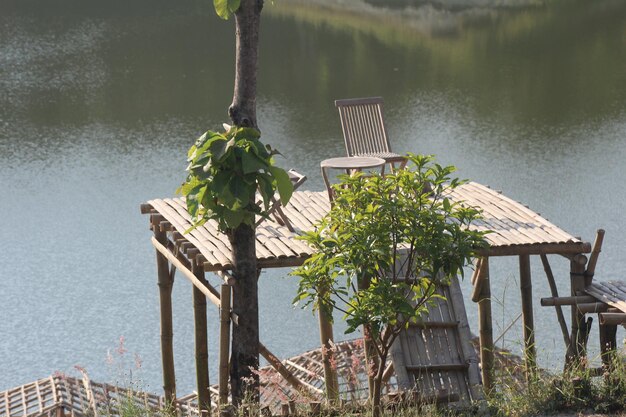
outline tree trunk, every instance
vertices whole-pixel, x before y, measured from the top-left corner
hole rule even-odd
[[[230,233],[229,237],[233,250],[235,282],[233,286],[233,300],[232,309],[239,317],[238,325],[233,326],[230,368],[232,401],[234,405],[238,406],[243,398],[252,401],[258,401],[259,396],[258,392],[259,380],[258,374],[252,371],[258,369],[259,361],[259,333],[258,310],[258,277],[255,244],[255,229],[249,225],[242,224]]]
[[[240,324],[233,327],[230,372],[233,404],[238,405],[244,397],[253,401],[258,401],[259,395],[258,391],[259,381],[258,374],[251,371],[258,369],[259,361],[258,289],[257,284],[258,275],[255,245],[255,227],[243,224],[228,233],[233,253],[235,283],[233,287],[233,311],[239,316]],[[232,123],[237,126],[258,128],[256,117],[256,91],[258,46],[260,15],[263,5],[263,0],[241,0],[239,9],[235,12],[236,32],[236,63],[233,101],[228,111]]]
[[[375,374],[373,382],[372,403],[372,417],[380,417],[381,413],[381,402],[382,386],[385,367],[387,355],[387,352],[381,352],[381,356],[379,359],[378,367]]]
[[[234,125],[238,126],[258,128],[256,117],[256,99],[258,48],[260,16],[263,5],[263,0],[241,0],[240,7],[235,14],[236,28],[236,63],[233,101],[229,109],[229,115]]]

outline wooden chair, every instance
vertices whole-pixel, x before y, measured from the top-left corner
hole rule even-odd
[[[275,221],[281,225],[287,227],[293,233],[294,229],[282,209],[282,204],[278,195],[274,195],[271,200],[268,215],[274,217]],[[294,191],[306,181],[307,177],[292,169],[287,172],[292,183]],[[257,226],[267,219],[262,217],[257,220],[256,225]]]
[[[338,109],[348,156],[368,156],[382,158],[390,165],[392,173],[395,168],[402,169],[406,164],[407,158],[391,151],[387,132],[384,121],[383,112],[383,97],[372,97],[370,98],[344,99],[335,101],[335,105]]]

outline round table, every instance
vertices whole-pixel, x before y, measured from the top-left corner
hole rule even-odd
[[[332,158],[321,161],[320,165],[323,179],[327,189],[329,197],[329,200],[332,204],[333,198],[333,192],[328,177],[328,169],[334,169],[344,170],[348,173],[355,172],[370,168],[379,168],[382,176],[384,173],[384,166],[386,162],[384,159],[376,157],[360,157],[340,157]]]

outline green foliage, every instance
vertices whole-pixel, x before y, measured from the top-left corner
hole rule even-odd
[[[217,15],[222,18],[226,20],[239,9],[240,5],[240,0],[213,0],[214,5]]]
[[[278,153],[268,145],[263,145],[260,140],[260,132],[256,129],[233,126],[224,134],[211,131],[204,133],[188,151],[188,177],[178,190],[186,198],[187,208],[192,217],[193,227],[197,227],[212,219],[217,220],[220,231],[225,232],[242,224],[254,225],[256,216],[267,216],[272,196],[277,190],[283,205],[288,202],[293,191],[293,186],[286,171],[274,165],[273,156]],[[263,202],[255,201],[257,190]]]
[[[626,365],[623,352],[612,356],[608,370],[600,377],[594,377],[595,372],[585,362],[581,367],[568,370],[561,374],[555,375],[543,371],[529,384],[521,384],[508,374],[502,372],[496,382],[496,388],[488,395],[488,405],[492,415],[506,417],[520,417],[553,414],[586,414],[600,413],[608,415],[623,415],[626,410]]]
[[[433,296],[435,284],[445,282],[452,276],[463,273],[463,267],[471,261],[476,248],[484,244],[483,234],[467,227],[472,221],[480,217],[475,209],[450,201],[446,195],[463,182],[449,177],[456,169],[435,164],[431,156],[408,155],[415,168],[401,170],[383,177],[362,175],[344,176],[341,183],[334,188],[336,195],[332,209],[317,226],[315,231],[304,234],[303,239],[315,249],[315,253],[300,267],[292,273],[301,277],[298,294],[294,302],[324,309],[331,315],[334,308],[342,311],[348,324],[347,332],[353,332],[361,325],[366,326],[374,338],[379,337],[388,325],[398,330],[419,319],[426,307],[425,302]]]

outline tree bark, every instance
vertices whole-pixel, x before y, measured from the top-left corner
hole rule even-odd
[[[259,401],[259,375],[252,370],[258,370],[259,360],[258,288],[257,283],[258,275],[255,244],[255,226],[242,224],[228,234],[233,253],[235,283],[233,287],[233,310],[239,317],[240,323],[233,327],[230,372],[233,405],[239,405],[243,399]],[[264,0],[241,0],[239,9],[235,12],[236,32],[236,64],[233,100],[228,110],[229,116],[235,126],[258,128],[256,114],[257,67],[260,15]]]
[[[259,395],[258,391],[259,377],[253,370],[258,370],[259,360],[259,332],[258,309],[258,277],[255,244],[255,228],[249,225],[243,224],[232,231],[229,236],[233,252],[235,282],[233,286],[233,312],[239,316],[239,323],[233,327],[230,368],[232,399],[234,405],[238,406],[244,398],[253,402],[258,401]]]
[[[263,0],[242,0],[239,8],[235,14],[236,28],[236,63],[233,101],[229,108],[229,116],[235,126],[258,128],[256,116],[256,99],[259,35],[260,15],[263,5]]]

